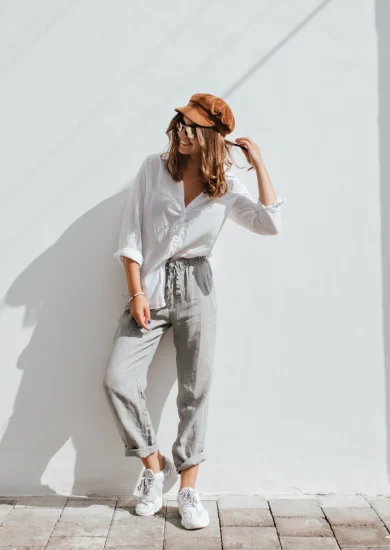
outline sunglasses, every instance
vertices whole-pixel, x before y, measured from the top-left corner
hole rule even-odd
[[[235,142],[233,142],[229,140],[225,139],[225,143],[230,144],[228,145],[236,146],[244,150],[247,150],[247,147],[243,145],[239,144]]]
[[[176,127],[178,134],[183,128],[188,139],[193,139],[196,135],[195,127],[199,126],[195,124],[191,125],[187,125],[183,124],[183,122],[179,120],[176,124]]]
[[[185,130],[185,133],[188,139],[192,139],[196,136],[196,132],[195,130],[199,125],[195,124],[191,125],[186,125],[180,120],[176,123],[176,128],[178,133],[179,132],[183,129]],[[240,144],[233,142],[229,140],[225,139],[225,142],[230,145],[235,146],[236,146],[242,149],[246,150],[248,149],[244,146]]]

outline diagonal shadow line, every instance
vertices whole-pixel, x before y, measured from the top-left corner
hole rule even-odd
[[[244,83],[244,81],[254,74],[258,69],[266,63],[298,33],[303,27],[309,23],[309,21],[316,17],[321,10],[328,4],[334,0],[325,0],[306,17],[289,33],[275,46],[268,52],[246,73],[234,84],[223,93],[221,97],[225,98],[229,97],[232,93]]]
[[[288,34],[285,38],[262,59],[255,67],[257,68],[261,63],[265,62],[265,59],[270,57],[270,55],[280,48],[292,35],[297,33],[300,28],[317,13],[318,13],[321,8],[332,0],[325,0],[322,5],[317,8]],[[117,148],[118,144],[122,143],[128,132],[124,132],[117,140],[115,140],[105,152],[104,158],[107,158],[107,156],[111,156]],[[107,99],[106,97],[103,102],[99,102],[89,113],[88,111],[88,116],[96,111],[99,106],[100,109],[100,104],[105,102]],[[65,139],[70,138],[68,134],[64,139],[59,142],[55,148],[55,150],[59,148],[62,143]],[[20,188],[24,188],[27,183],[28,182],[21,182],[18,186],[18,191],[20,191]],[[89,166],[79,175],[78,179],[86,173],[88,173],[90,166]],[[84,123],[85,116],[83,116],[79,123],[75,126],[78,127],[82,122]],[[52,150],[50,154],[43,159],[42,162],[48,158],[46,157],[50,157],[53,152]],[[152,113],[154,109],[153,107],[148,114]],[[238,81],[240,83],[247,75]],[[238,84],[236,83],[231,89],[235,88]],[[19,232],[13,236],[16,237],[19,235]],[[54,199],[49,203],[49,205],[53,203]],[[74,127],[70,134],[73,134]],[[143,118],[145,118],[145,114],[144,112]],[[36,175],[31,173],[28,175]],[[113,95],[110,92],[109,96]],[[56,195],[55,199],[59,198]]]
[[[102,98],[97,101],[78,121],[40,160],[30,171],[23,174],[13,187],[13,189],[18,188],[18,192],[22,191],[28,184],[28,180],[36,176],[40,170],[61,148],[68,141],[84,126],[104,107],[110,104],[117,93],[122,90],[126,86],[129,79],[139,78],[142,73],[143,68],[148,67],[144,62],[146,58],[142,58],[136,66],[131,68],[124,74],[119,83]],[[207,4],[209,0],[205,0],[201,4],[196,6],[194,10],[182,20],[178,21],[170,33],[178,37],[185,31],[187,21],[193,21],[197,15],[201,15],[202,11],[200,7]],[[158,54],[161,50],[161,46],[166,42],[162,39],[153,49]],[[257,16],[263,13],[271,4],[272,0],[269,0],[261,9]],[[195,73],[203,66],[204,60],[194,69],[193,73]],[[147,58],[152,57],[153,51],[147,54]],[[134,74],[137,69],[138,73],[135,78]]]

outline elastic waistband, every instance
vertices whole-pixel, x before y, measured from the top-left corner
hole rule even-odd
[[[187,258],[183,257],[175,258],[170,258],[166,260],[165,265],[166,269],[168,269],[170,265],[175,264],[178,268],[183,267],[191,265],[198,265],[204,263],[209,263],[207,256],[199,256],[195,257]]]

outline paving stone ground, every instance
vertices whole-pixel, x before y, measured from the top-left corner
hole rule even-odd
[[[210,515],[210,525],[206,528],[190,531],[181,526],[176,499],[167,494],[164,508],[155,516],[142,517],[135,515],[134,508],[139,497],[92,498],[59,496],[37,497],[0,497],[0,549],[28,550],[97,550],[108,549],[113,550],[136,549],[187,550],[248,549],[277,550],[371,550],[390,549],[390,495],[330,495],[307,495],[261,496],[241,495],[237,496],[201,495],[202,500]]]

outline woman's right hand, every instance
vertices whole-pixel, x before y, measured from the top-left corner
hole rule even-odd
[[[150,312],[149,305],[148,301],[143,294],[141,294],[134,297],[131,301],[129,305],[130,312],[131,316],[135,319],[138,325],[150,331],[148,324],[150,323]]]

